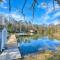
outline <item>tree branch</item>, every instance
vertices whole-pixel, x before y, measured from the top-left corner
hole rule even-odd
[[[11,12],[11,0],[9,0],[9,12]]]

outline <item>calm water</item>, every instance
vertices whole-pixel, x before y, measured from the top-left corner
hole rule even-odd
[[[21,55],[27,55],[32,53],[41,52],[47,50],[56,51],[58,49],[56,48],[60,46],[60,41],[55,39],[52,39],[51,37],[51,39],[46,36],[44,37],[39,37],[35,38],[29,37],[20,37],[19,48]],[[21,41],[22,41],[22,42],[21,43]]]

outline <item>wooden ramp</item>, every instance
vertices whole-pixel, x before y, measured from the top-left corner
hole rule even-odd
[[[0,56],[0,60],[9,60],[10,59],[11,60],[21,58],[21,55],[17,45],[17,41],[15,35],[11,35],[7,43],[7,50],[4,51]]]

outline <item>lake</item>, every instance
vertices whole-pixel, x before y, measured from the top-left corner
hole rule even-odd
[[[22,56],[30,54],[39,52],[43,52],[47,50],[50,50],[54,52],[55,51],[59,48],[57,47],[60,47],[60,41],[56,39],[52,38],[50,38],[47,36],[40,37],[42,36],[38,37],[39,36],[35,37],[37,36],[30,37],[32,36],[29,37],[29,36],[25,37],[20,37],[19,40],[18,45],[19,43],[19,49]]]

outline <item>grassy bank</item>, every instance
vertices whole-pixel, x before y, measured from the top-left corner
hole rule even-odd
[[[19,59],[15,59],[18,60],[60,60],[60,52],[59,54],[60,50],[59,48],[56,52],[46,51],[42,53],[38,53],[29,55],[24,57],[25,58]]]

